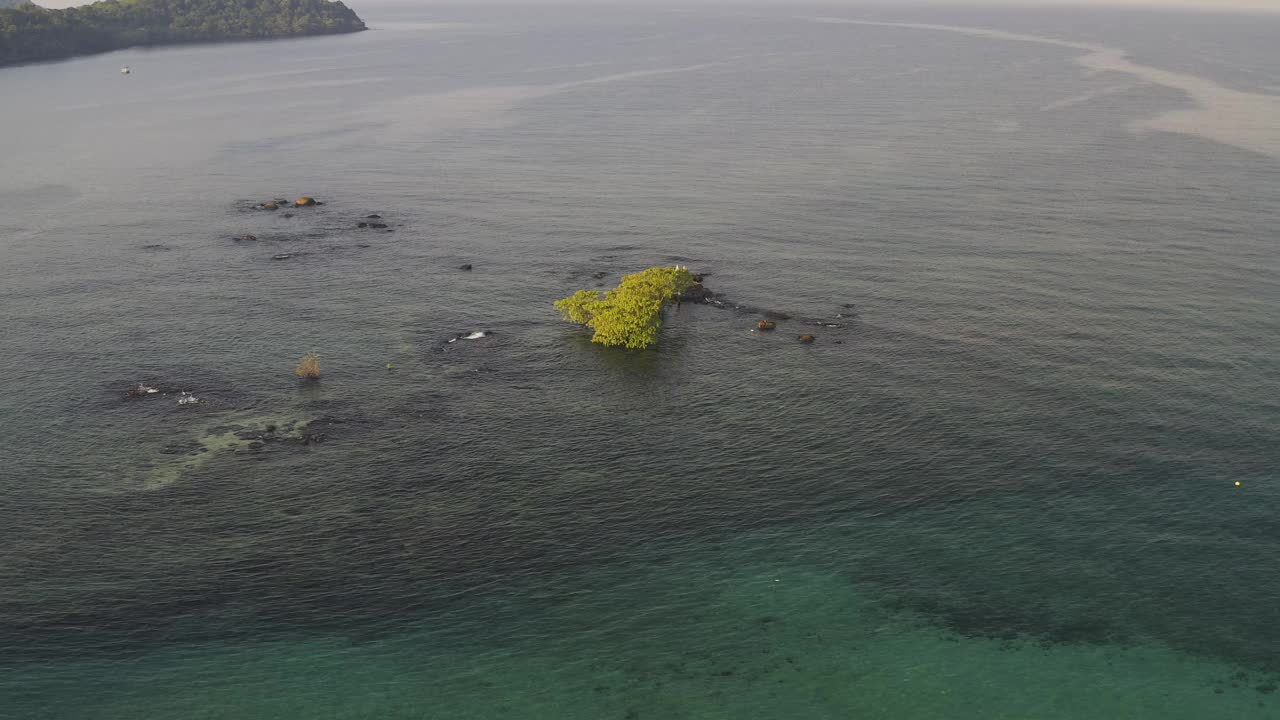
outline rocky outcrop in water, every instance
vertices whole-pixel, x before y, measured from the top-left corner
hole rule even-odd
[[[756,321],[756,330],[765,331],[776,329],[777,323],[795,319],[794,314],[774,309],[767,309],[734,302],[722,294],[710,290],[701,282],[697,282],[678,297],[679,301],[703,304],[744,314],[763,315],[765,319]],[[810,318],[797,321],[814,327],[843,328],[846,324],[826,319]],[[801,335],[801,342],[812,342],[813,335]],[[844,319],[846,315],[836,312],[835,319]],[[695,279],[705,277],[709,273],[695,275]],[[852,308],[852,304],[846,303],[842,307],[847,309]]]
[[[701,282],[696,282],[679,295],[678,300],[681,302],[690,302],[713,303],[716,297],[716,294],[707,289]]]
[[[330,435],[337,427],[345,424],[345,420],[330,416],[325,416],[306,423],[293,421],[278,425],[269,424],[260,429],[248,429],[236,431],[235,436],[241,440],[248,441],[247,447],[251,449],[261,449],[269,444],[306,446],[324,443],[330,439]]]

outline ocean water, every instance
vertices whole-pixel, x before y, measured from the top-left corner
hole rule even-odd
[[[373,31],[345,37],[130,51],[0,71],[0,718],[1280,718],[1280,254],[1280,15],[1236,13],[878,7],[359,8]],[[551,300],[654,264],[687,264],[744,311],[686,304],[669,312],[658,348],[639,353],[602,349],[556,315]],[[250,443],[270,425],[298,429],[324,441]],[[254,204],[306,193],[325,205],[267,213]],[[309,351],[321,354],[324,379],[302,384],[292,365]],[[762,308],[790,314],[773,333],[750,332]],[[164,392],[129,399],[140,381]]]

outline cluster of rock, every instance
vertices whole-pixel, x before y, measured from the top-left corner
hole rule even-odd
[[[763,319],[756,322],[756,328],[760,331],[771,331],[777,328],[777,324],[774,320]],[[798,336],[798,340],[802,343],[812,343],[817,338],[810,334],[803,334]]]
[[[173,388],[166,388],[158,387],[144,383],[140,383],[129,388],[125,393],[126,398],[145,398],[153,396],[166,397],[176,393],[178,397],[177,402],[178,406],[200,404],[205,402],[190,392]]]
[[[370,220],[380,220],[381,216],[377,214],[371,214],[365,217],[365,221],[359,222],[357,223],[357,227],[362,229],[366,228],[373,229],[386,229],[389,225],[379,222],[367,222]]]
[[[259,204],[258,207],[264,210],[275,211],[284,206],[292,205],[296,207],[311,207],[325,204],[316,200],[312,197],[308,196],[300,196],[292,203],[282,198],[276,198]]]
[[[283,425],[269,424],[261,429],[236,431],[235,436],[248,442],[247,447],[252,450],[259,450],[270,444],[300,445],[305,446],[324,443],[335,425],[344,424],[342,419],[326,416],[307,423],[290,422]]]
[[[754,332],[767,332],[775,330],[779,321],[788,321],[794,319],[791,314],[780,311],[760,308],[732,302],[722,294],[710,290],[703,284],[704,278],[708,273],[694,275],[695,283],[678,296],[678,301],[703,304],[744,314],[763,315],[764,319],[756,320]],[[799,321],[815,327],[840,328],[845,327],[842,323],[821,319],[809,319]],[[814,334],[801,334],[796,338],[802,343],[809,344],[817,340]],[[844,319],[844,314],[837,313],[835,319]],[[853,304],[844,304],[845,309],[853,308]],[[842,344],[841,340],[836,340],[836,344]]]
[[[312,208],[326,204],[312,197],[303,195],[292,201],[281,198],[274,198],[265,202],[255,203],[250,206],[252,209],[271,212],[280,210],[285,207],[302,208]],[[382,220],[382,216],[377,214],[369,214],[353,224],[357,229],[366,230],[378,230],[389,233],[395,230]],[[241,243],[255,242],[259,240],[258,236],[251,234],[242,234],[231,238],[234,242]],[[288,260],[308,253],[290,252],[292,253],[278,253],[271,256],[271,260]],[[285,212],[282,217],[289,218],[295,217],[293,212]],[[366,243],[358,243],[355,247],[366,248],[371,246]]]
[[[126,396],[135,398],[144,397],[153,394],[157,394],[161,392],[159,389],[140,382],[137,386],[131,388],[126,392]]]

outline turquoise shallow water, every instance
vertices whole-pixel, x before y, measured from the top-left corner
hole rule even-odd
[[[1223,127],[1154,132],[1148,121],[1191,104],[1177,88],[1119,70],[1086,73],[1073,46],[919,28],[819,23],[795,10],[370,9],[371,33],[306,41],[139,51],[0,71],[6,133],[0,134],[0,434],[0,716],[20,718],[810,717],[1265,718],[1280,715],[1276,467],[1280,459],[1280,288],[1275,250],[1280,162],[1252,135],[1220,143]],[[1244,93],[1261,120],[1280,80],[1270,15],[881,9],[856,18],[987,28],[1129,50],[1134,60]],[[549,300],[655,263],[687,263],[734,301],[792,314],[773,334],[751,334],[756,314],[687,304],[669,313],[658,350],[627,354],[600,349],[554,315]],[[235,434],[313,422],[325,442],[250,444]],[[308,193],[326,204],[287,216],[252,209],[262,199]],[[298,356],[321,352],[325,379],[309,386],[291,376]],[[139,381],[167,391],[141,400],[123,397]],[[390,233],[355,227],[376,212]],[[205,402],[177,406],[182,389]],[[486,339],[447,343],[480,328]]]
[[[1278,709],[1268,690],[1274,675],[1177,651],[1157,641],[1079,642],[1027,637],[976,637],[941,628],[930,618],[883,603],[881,588],[855,583],[829,559],[852,565],[870,553],[860,532],[809,533],[759,532],[675,558],[633,554],[626,568],[597,567],[526,583],[509,597],[491,597],[434,615],[430,622],[372,635],[333,633],[318,637],[185,646],[131,658],[66,663],[11,675],[19,700],[40,699],[40,717],[75,716],[91,697],[96,717],[571,717],[778,717],[800,712],[809,717],[852,716],[1070,718],[1120,715],[1139,718],[1268,717]],[[1062,606],[1070,603],[1060,591],[1052,601]]]

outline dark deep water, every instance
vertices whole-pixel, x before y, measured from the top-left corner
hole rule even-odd
[[[1280,718],[1280,277],[1280,16],[1157,12],[832,9],[358,9],[375,31],[347,37],[127,52],[0,72],[0,718]],[[656,352],[604,351],[554,314],[550,300],[656,263],[687,263],[731,299],[796,315],[770,335],[749,333],[757,316],[689,304],[670,314]],[[937,29],[816,22],[821,16],[988,28],[1128,51],[1131,62],[1178,78],[1082,66],[1078,47]],[[327,418],[325,443],[250,446],[232,432]],[[142,381],[194,392],[204,404],[178,407],[174,394],[127,400],[123,391]],[[326,377],[309,387],[291,375],[298,356],[321,352]],[[252,203],[306,193],[324,207],[267,213]],[[375,212],[391,232],[354,227]],[[1178,80],[1217,106],[1197,108]],[[480,328],[489,338],[444,343]]]

